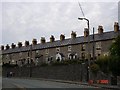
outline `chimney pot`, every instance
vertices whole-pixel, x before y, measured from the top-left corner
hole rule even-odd
[[[22,47],[22,42],[18,42],[18,46],[19,48]]]
[[[41,42],[42,44],[46,42],[45,37],[41,37]]]
[[[17,46],[13,43],[11,45],[12,50],[13,49]]]
[[[29,41],[25,41],[25,46],[27,47],[29,45]]]
[[[71,36],[71,38],[76,38],[76,32],[72,31]]]
[[[65,35],[61,34],[60,37],[60,41],[63,41],[65,39]]]
[[[98,26],[98,34],[102,34],[103,32],[103,26]]]
[[[6,50],[8,50],[10,47],[8,43],[6,46]]]
[[[37,43],[37,39],[33,39],[32,42],[33,45],[36,45]]]
[[[119,30],[119,24],[120,23],[116,22],[114,24],[114,32],[118,32]]]
[[[1,46],[1,50],[4,50],[4,46],[2,44]]]
[[[84,28],[84,37],[87,37],[89,35],[89,31],[88,28]]]
[[[51,34],[50,41],[50,42],[54,42],[55,40],[54,36],[52,35]]]

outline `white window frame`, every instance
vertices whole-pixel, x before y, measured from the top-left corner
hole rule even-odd
[[[56,52],[59,53],[60,52],[60,48],[58,48],[60,47],[56,48]]]
[[[14,64],[15,64],[15,60],[12,59],[11,63],[12,62]]]
[[[101,49],[101,42],[96,42],[96,49]]]
[[[68,51],[72,51],[72,46],[68,46]]]
[[[57,54],[56,55],[56,60],[59,58],[61,62],[62,58],[62,57],[59,53]]]
[[[115,43],[115,40],[112,40],[112,43]]]
[[[109,52],[107,52],[103,54],[105,55],[103,56],[109,56]]]
[[[35,53],[38,54],[39,54],[39,50],[36,50]]]
[[[45,49],[45,54],[48,55],[49,53],[49,49]]]
[[[71,53],[68,53],[68,59],[72,60],[71,59],[71,56],[70,55]]]
[[[83,49],[80,50],[85,51],[86,45],[85,44],[81,44],[81,48]]]
[[[72,57],[75,59],[77,59],[78,55],[77,53]]]

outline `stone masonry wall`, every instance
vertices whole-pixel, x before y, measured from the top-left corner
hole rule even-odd
[[[30,73],[31,73],[31,77],[34,78],[39,78],[52,79],[61,80],[76,81],[81,81],[86,82],[87,80],[87,68],[86,64],[79,64],[75,65],[67,65],[51,66],[35,67],[24,67],[8,68],[3,68],[3,70],[2,74],[5,78],[6,77],[8,72],[14,72],[14,77],[30,77]],[[102,75],[100,72],[96,75],[98,76],[94,76],[91,72],[91,74],[90,76],[92,80],[108,79],[110,78],[105,75]]]
[[[5,78],[7,76],[7,72],[12,72],[16,73],[14,75],[14,77],[29,77],[30,75],[30,70],[31,72],[32,74],[31,75],[32,77],[37,78],[42,78],[51,79],[66,80],[75,81],[79,81],[83,80],[81,81],[86,81],[87,75],[87,69],[86,71],[85,66],[84,66],[84,70],[81,69],[83,66],[82,67],[79,63],[78,65],[68,65],[52,66],[37,67],[33,67],[30,69],[30,67],[25,67],[19,68],[21,67],[17,68],[19,67],[15,68],[8,68],[10,69],[6,68],[3,68],[3,73],[2,73]]]

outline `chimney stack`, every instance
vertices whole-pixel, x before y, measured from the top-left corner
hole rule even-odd
[[[1,50],[4,50],[4,46],[2,44],[1,46]]]
[[[114,32],[118,32],[119,30],[119,26],[118,22],[115,22],[114,25]]]
[[[22,47],[22,42],[18,42],[18,46],[19,48]]]
[[[46,42],[45,37],[41,37],[41,42],[42,44]]]
[[[29,41],[25,41],[25,45],[26,47],[29,46]]]
[[[12,50],[13,49],[17,46],[13,43],[11,45]]]
[[[32,42],[33,45],[36,45],[37,44],[37,40],[35,39],[33,39]]]
[[[87,37],[89,35],[89,31],[88,28],[84,28],[84,37]]]
[[[60,41],[63,41],[65,39],[65,35],[61,34],[60,37]]]
[[[71,36],[72,39],[76,38],[76,32],[72,31]]]
[[[50,42],[54,42],[55,40],[54,36],[52,35],[51,34],[50,41]]]
[[[102,34],[103,32],[103,26],[98,26],[98,34]]]
[[[6,48],[7,51],[10,47],[7,43]]]

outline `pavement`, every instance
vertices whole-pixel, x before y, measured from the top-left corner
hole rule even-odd
[[[53,88],[59,88],[67,90],[65,89],[68,88],[66,89],[70,88],[69,89],[75,88],[78,89],[76,88],[80,89],[84,89],[82,88],[87,89],[93,89],[91,90],[95,89],[96,90],[96,88],[99,89],[96,87],[90,86],[78,84],[76,84],[70,83],[72,84],[68,83],[60,82],[59,81],[57,82],[49,80],[43,80],[45,79],[40,80],[36,79],[38,80],[32,79],[18,78],[3,78],[3,89],[10,88],[7,90],[15,88],[19,88],[19,90],[25,90],[23,89],[27,90],[31,89],[29,90],[39,89],[37,90],[41,89],[42,90],[44,88],[48,88],[46,89]]]
[[[39,80],[50,81],[64,83],[75,84],[84,85],[96,87],[107,89],[114,90],[120,90],[120,86],[119,88],[117,85],[111,85],[97,84],[90,84],[83,82],[70,81],[62,80],[49,79],[41,78],[23,78],[26,79]]]

